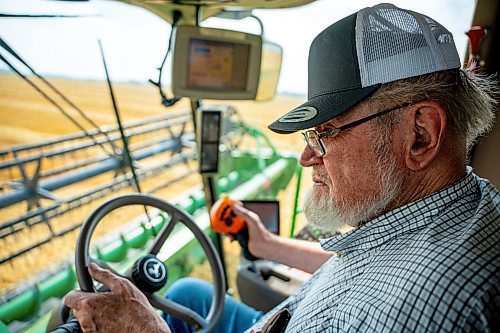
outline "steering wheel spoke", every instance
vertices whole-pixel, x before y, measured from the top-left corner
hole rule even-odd
[[[149,252],[150,253],[156,255],[161,249],[166,240],[170,235],[178,221],[177,214],[174,212],[168,212],[169,214],[169,218],[167,222],[166,221],[166,225],[161,232],[155,239],[154,243],[151,248]]]
[[[194,311],[170,300],[155,294],[145,294],[149,301],[152,306],[160,310],[173,316],[178,319],[186,322],[195,328],[196,330],[205,328],[208,324],[207,320]]]

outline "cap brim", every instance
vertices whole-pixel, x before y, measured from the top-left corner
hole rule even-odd
[[[267,127],[275,132],[284,134],[315,127],[332,119],[348,110],[375,92],[381,86],[379,84],[368,87],[321,95],[310,99],[305,103],[289,112]]]

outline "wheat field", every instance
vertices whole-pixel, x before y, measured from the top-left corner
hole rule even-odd
[[[30,144],[81,131],[62,114],[62,113],[19,77],[3,73],[0,77],[0,150],[22,144]],[[0,295],[36,280],[41,275],[68,260],[72,255],[78,231],[76,230],[4,264],[0,265]],[[265,102],[241,101],[207,101],[206,104],[230,104],[236,108],[245,122],[262,130],[278,149],[300,152],[304,144],[299,134],[279,135],[268,130],[267,125],[282,114],[303,102],[303,98],[282,96],[277,96],[273,100]],[[116,122],[106,82],[80,81],[58,78],[47,79],[62,92],[99,126],[115,124]],[[160,97],[156,88],[151,85],[132,83],[118,83],[113,85],[115,96],[123,122],[161,115],[165,113],[190,109],[188,99],[183,99],[172,108],[167,109],[160,104]],[[0,258],[8,256],[12,251],[39,236],[49,232],[42,224],[22,231],[16,237],[8,239],[0,239]],[[282,231],[284,235],[288,235],[296,181],[295,177],[278,198],[281,202]],[[180,182],[155,194],[167,200],[193,187],[201,184],[201,176],[194,174]],[[80,209],[54,222],[60,229],[71,220],[84,218],[101,200]],[[229,244],[225,239],[226,261],[233,266],[238,259],[239,248],[236,244]],[[26,206],[22,204],[0,210],[1,220],[26,212]],[[304,171],[301,185],[303,190],[311,184],[309,170]],[[88,129],[92,128],[78,114],[69,108],[64,108]],[[65,105],[57,95],[50,93],[50,97],[60,104]],[[6,175],[0,175],[2,191],[6,185]],[[234,281],[234,270],[228,269],[229,279]],[[103,180],[96,176],[91,182],[99,182]],[[113,194],[130,192],[130,188]],[[42,86],[39,80],[31,78],[36,83]],[[169,173],[174,174],[177,172],[174,167]],[[304,219],[300,218],[298,224],[304,224]],[[199,267],[200,274],[207,269]]]

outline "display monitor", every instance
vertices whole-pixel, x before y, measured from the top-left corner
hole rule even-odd
[[[255,99],[259,83],[262,49],[262,40],[260,36],[242,32],[210,28],[187,26],[179,26],[176,31],[173,56],[172,85],[174,96],[196,98],[229,100],[234,99]]]

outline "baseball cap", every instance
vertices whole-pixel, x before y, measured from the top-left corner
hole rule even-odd
[[[308,100],[269,125],[270,130],[280,133],[289,133],[317,126],[330,120],[348,110],[372,94],[384,83],[440,71],[460,68],[461,64],[451,33],[436,21],[422,14],[399,8],[391,4],[380,4],[373,7],[365,8],[334,23],[319,34],[313,41],[309,50],[308,73]]]

